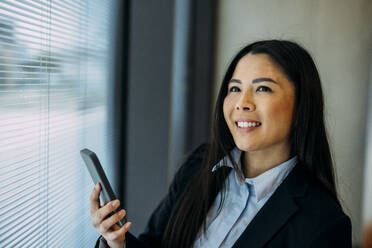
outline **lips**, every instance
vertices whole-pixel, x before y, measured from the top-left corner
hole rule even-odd
[[[235,120],[235,125],[237,128],[239,132],[243,132],[244,133],[249,132],[254,130],[262,125],[262,123],[258,121],[249,119],[240,119],[242,118]]]

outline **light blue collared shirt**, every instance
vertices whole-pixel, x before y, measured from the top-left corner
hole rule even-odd
[[[227,166],[233,168],[229,174],[226,189],[225,201],[218,216],[217,211],[220,200],[222,196],[220,192],[217,196],[214,203],[208,213],[206,221],[206,235],[200,232],[194,244],[194,248],[218,248],[232,247],[258,212],[264,205],[294,167],[298,158],[294,157],[283,163],[265,172],[254,178],[247,178],[243,179],[239,177],[237,171],[234,169],[233,164],[227,156],[213,167],[212,172],[223,166]],[[236,147],[231,152],[232,157],[236,162],[241,169],[241,159],[242,151]]]

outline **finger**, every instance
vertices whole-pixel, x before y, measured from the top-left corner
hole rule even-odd
[[[127,222],[124,226],[119,229],[118,230],[107,233],[105,238],[108,240],[115,241],[124,241],[125,239],[125,235],[128,231],[130,228],[132,224],[131,222]]]
[[[100,203],[99,198],[100,193],[101,189],[101,187],[99,183],[97,183],[94,188],[92,194],[91,192],[90,201],[90,212],[92,217],[93,217],[95,213],[99,208]]]
[[[112,226],[112,230],[115,231],[120,229],[121,228],[116,222],[116,224]]]
[[[117,213],[106,219],[101,223],[100,229],[101,233],[104,233],[108,231],[109,230],[115,230],[115,228],[114,227],[117,222],[123,219],[126,214],[126,211],[122,209]]]
[[[117,209],[120,205],[120,201],[119,200],[115,200],[110,202],[104,206],[98,209],[95,213],[95,217],[93,217],[93,220],[94,224],[98,225],[112,212]]]

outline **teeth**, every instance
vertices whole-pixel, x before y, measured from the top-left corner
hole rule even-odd
[[[240,128],[253,127],[259,126],[262,124],[259,122],[237,122],[237,123]]]

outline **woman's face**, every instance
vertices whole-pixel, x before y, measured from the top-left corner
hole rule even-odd
[[[224,116],[226,122],[237,146],[240,150],[248,152],[253,151],[264,151],[271,152],[290,148],[289,137],[294,106],[295,92],[293,84],[292,84],[279,66],[271,60],[269,56],[265,54],[246,54],[238,63],[228,85],[228,92],[224,100],[223,108]]]

